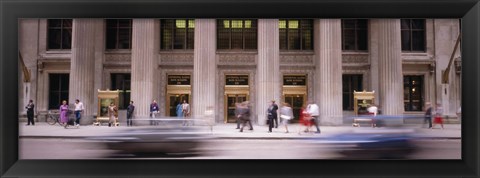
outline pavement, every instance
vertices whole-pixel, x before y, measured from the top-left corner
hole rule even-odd
[[[218,138],[225,139],[302,139],[320,137],[326,138],[333,135],[348,132],[381,131],[379,132],[397,130],[400,128],[389,128],[387,127],[373,128],[365,126],[359,127],[352,127],[352,125],[332,126],[320,126],[321,132],[320,134],[309,132],[311,133],[297,132],[304,129],[298,124],[292,124],[288,125],[289,133],[285,133],[285,128],[279,125],[279,128],[273,128],[273,133],[268,133],[268,126],[253,125],[254,131],[248,130],[248,125],[244,130],[244,132],[239,132],[234,123],[229,123],[225,124],[221,123],[211,127],[207,126],[188,126],[191,127],[198,127]],[[122,123],[117,127],[109,127],[106,125],[97,126],[89,125],[81,125],[79,128],[71,126],[66,129],[58,124],[50,125],[45,122],[36,122],[35,126],[26,126],[26,122],[19,122],[19,138],[77,138],[79,139],[94,136],[98,136],[114,134],[134,128],[140,129],[144,127],[156,127],[154,126],[142,126],[126,127],[126,123]],[[461,124],[445,124],[442,130],[438,124],[434,129],[423,128],[425,127],[420,124],[404,124],[401,128],[401,130],[410,130],[417,136],[422,138],[437,139],[461,139]]]

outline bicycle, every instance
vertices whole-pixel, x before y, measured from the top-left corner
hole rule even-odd
[[[57,123],[61,126],[65,126],[65,123],[61,123],[60,120],[60,113],[57,111],[55,111],[49,110],[47,114],[46,121],[49,125],[55,125]],[[71,117],[72,115],[70,111],[68,113],[69,120],[71,120]]]

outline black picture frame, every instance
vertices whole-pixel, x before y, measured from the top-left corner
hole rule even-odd
[[[480,6],[477,0],[329,0],[208,0],[194,1],[190,0],[164,1],[145,0],[141,1],[129,0],[112,1],[106,0],[97,1],[89,0],[40,0],[36,1],[24,0],[12,1],[0,1],[1,34],[0,39],[0,151],[0,177],[132,177],[136,176],[177,177],[350,177],[479,177],[478,139],[479,117],[478,107],[479,97],[479,55],[480,31],[479,26]],[[462,116],[467,119],[462,120],[462,160],[409,160],[397,161],[393,160],[357,161],[325,160],[177,160],[18,160],[18,78],[18,18],[24,18],[294,18],[462,18],[462,33],[464,37],[462,43]]]

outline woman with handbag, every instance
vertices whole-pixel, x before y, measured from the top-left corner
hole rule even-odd
[[[294,118],[293,114],[293,110],[292,109],[288,103],[283,103],[283,105],[280,110],[280,118],[282,119],[282,123],[285,127],[286,131],[284,132],[289,133],[288,128],[289,121]]]
[[[117,124],[116,123],[116,119],[118,116],[118,110],[114,103],[112,101],[108,109],[109,121],[109,127],[111,127],[112,123],[115,128]]]

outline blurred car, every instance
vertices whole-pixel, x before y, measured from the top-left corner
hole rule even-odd
[[[405,159],[411,154],[415,152],[417,148],[413,142],[416,137],[413,134],[413,129],[385,128],[377,128],[375,129],[358,129],[348,133],[344,133],[332,136],[325,139],[316,138],[316,143],[327,144],[331,145],[333,151],[334,151],[346,159]]]
[[[157,155],[180,154],[193,154],[197,155],[201,153],[200,147],[204,142],[213,138],[210,132],[206,132],[194,127],[177,127],[159,126],[157,127],[139,127],[127,130],[122,130],[121,132],[110,135],[92,137],[88,139],[99,141],[106,144],[107,148],[113,150],[117,150],[124,154],[132,154],[136,156],[150,156]]]

